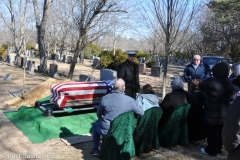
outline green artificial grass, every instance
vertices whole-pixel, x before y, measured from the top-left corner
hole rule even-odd
[[[97,119],[96,110],[86,111],[81,111],[70,113],[72,114],[66,113],[57,113],[53,115],[55,116],[49,117],[44,117],[44,113],[38,108],[32,107],[21,106],[18,111],[4,112],[5,116],[12,122],[16,125],[15,126],[27,136],[31,142],[35,144],[44,142],[51,138],[64,138],[72,136],[81,135],[91,133],[91,129],[93,124]],[[39,100],[44,103],[49,102],[49,97]],[[51,108],[55,105],[49,105]]]

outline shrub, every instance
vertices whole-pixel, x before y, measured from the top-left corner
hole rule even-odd
[[[154,60],[149,60],[146,64],[146,66],[152,68],[156,63],[156,61]]]
[[[35,44],[29,43],[27,43],[26,47],[28,50],[32,50],[35,49]]]
[[[96,56],[98,57],[101,53],[102,51],[98,46],[92,43],[90,44],[89,44],[85,47],[84,52],[84,56],[87,58],[89,58],[91,55]]]
[[[8,53],[5,49],[1,55],[2,60],[6,60],[6,58],[8,54]]]
[[[5,50],[9,49],[8,48],[8,45],[6,44],[2,44],[2,48]]]
[[[150,58],[150,54],[146,52],[143,52],[140,50],[139,49],[136,55],[136,58],[145,57],[145,59],[147,62]]]
[[[105,50],[104,52],[103,50],[99,56],[101,57],[109,55],[113,56],[113,53],[110,51]]]
[[[128,57],[126,53],[122,52],[116,52],[116,56],[115,54],[113,65],[115,68],[120,64],[125,61],[126,61],[127,57]]]
[[[104,69],[108,69],[106,68],[111,69],[109,68],[113,62],[113,56],[109,55],[105,56],[103,56],[100,61],[100,66]]]

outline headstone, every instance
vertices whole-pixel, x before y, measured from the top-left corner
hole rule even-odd
[[[34,51],[30,51],[30,56],[33,57],[34,57]]]
[[[36,74],[34,73],[35,69],[35,61],[30,60],[28,61],[27,72],[29,74]]]
[[[56,73],[58,69],[58,65],[56,64],[50,64],[49,76],[54,78],[54,76]]]
[[[90,81],[92,81],[90,82],[95,81],[95,79],[92,75],[80,74],[79,77],[79,81],[82,82],[87,81],[85,80]]]
[[[55,56],[55,60],[58,61],[60,61],[60,54],[56,54]]]
[[[94,60],[94,56],[90,56],[89,58],[90,60]]]
[[[52,54],[47,54],[47,59],[50,60],[52,59]]]
[[[100,59],[101,58],[98,57],[94,58],[93,62],[93,66],[95,66],[99,63]]]
[[[66,60],[66,55],[62,55],[62,62],[64,62],[65,64]]]
[[[21,67],[21,57],[17,56],[16,60],[17,58],[17,66]]]
[[[155,67],[160,67],[161,65],[161,64],[158,60],[155,64]]]
[[[41,65],[37,66],[37,71],[40,72],[40,66]]]
[[[30,65],[31,61],[30,59],[29,61],[28,59],[27,64],[26,70],[29,70]]]
[[[11,81],[11,74],[6,74],[6,75],[3,80],[6,81]]]
[[[80,63],[80,58],[78,56],[77,61],[77,63]]]
[[[151,70],[151,76],[161,77],[162,73],[162,67],[152,67]]]
[[[105,80],[113,80],[117,78],[117,72],[113,70],[109,69],[101,69],[100,72],[100,81]]]
[[[67,56],[67,62],[68,64],[72,63],[72,56]]]
[[[10,54],[8,54],[6,58],[6,60],[8,64],[12,64],[12,58]]]
[[[139,73],[142,74],[146,74],[146,63],[140,63],[139,66]]]
[[[22,68],[26,67],[27,58],[25,57],[21,57],[21,66]]]

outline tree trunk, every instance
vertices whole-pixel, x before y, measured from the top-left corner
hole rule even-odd
[[[81,38],[80,38],[77,43],[76,48],[74,52],[74,56],[72,62],[70,66],[69,72],[67,78],[72,80],[73,76],[74,69],[77,62],[77,58],[78,58],[81,46],[81,40],[82,42]],[[81,57],[81,54],[80,55]]]
[[[35,13],[36,22],[37,34],[37,38],[39,47],[40,57],[40,68],[39,72],[45,72],[47,69],[47,62],[46,49],[44,41],[45,41],[45,31],[47,20],[52,4],[52,0],[44,0],[43,12],[42,19],[41,21],[40,18],[40,14],[38,8],[38,2],[37,0],[33,0],[33,5]]]

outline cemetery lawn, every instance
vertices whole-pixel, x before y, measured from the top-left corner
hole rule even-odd
[[[0,91],[1,95],[0,98],[1,102],[0,107],[0,142],[1,140],[0,149],[0,159],[35,159],[33,158],[42,159],[53,159],[74,160],[78,159],[91,160],[96,160],[99,158],[89,155],[89,152],[92,148],[92,142],[87,142],[79,144],[67,145],[58,138],[54,139],[50,139],[43,143],[38,144],[34,144],[20,131],[15,126],[15,125],[4,116],[3,112],[8,111],[16,111],[21,105],[34,106],[35,101],[51,94],[49,87],[53,84],[63,81],[69,81],[63,76],[59,76],[55,78],[50,78],[49,76],[38,73],[35,72],[35,75],[29,74],[25,74],[25,80],[24,77],[24,69],[7,64],[6,62],[0,61],[0,87],[1,85]],[[206,146],[206,142],[203,140],[194,144],[184,145],[177,145],[171,149],[162,147],[160,147],[160,155],[153,151],[148,154],[143,155],[142,159],[151,160],[159,160],[163,159],[170,160],[201,160],[205,159],[212,160],[222,160],[226,159],[226,151],[216,157],[201,154],[199,149]],[[78,81],[80,74],[89,74],[93,71],[92,75],[99,81],[100,71],[97,69],[95,70],[91,67],[92,61],[88,60],[84,60],[85,64],[77,64],[74,72],[73,81]],[[150,76],[151,69],[147,67],[145,75],[140,75],[140,83],[142,87],[145,83],[149,83],[153,86],[161,101],[162,78]],[[167,80],[167,93],[171,91],[170,84],[172,76],[182,76],[184,66],[179,66],[176,64],[172,64],[167,68],[169,68]],[[58,68],[58,72],[63,72],[67,75],[69,68],[69,64],[60,62],[57,62]],[[6,81],[2,79],[8,74],[10,74],[12,80]],[[36,62],[35,66],[39,66],[39,59],[30,57]],[[48,67],[52,61],[48,59]],[[132,158],[135,160],[141,159],[137,157]],[[187,85],[186,82],[184,85],[186,90]]]

